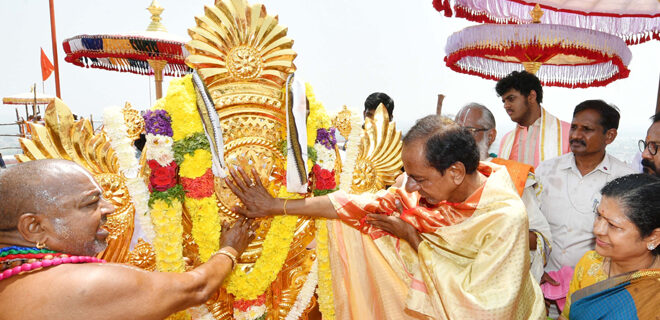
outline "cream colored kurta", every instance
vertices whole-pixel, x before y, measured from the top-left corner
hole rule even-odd
[[[455,217],[448,218],[446,225],[437,227],[433,232],[422,233],[423,241],[416,252],[405,242],[391,236],[372,232],[363,235],[345,223],[336,222],[329,225],[330,258],[334,285],[334,295],[337,319],[541,319],[545,313],[541,290],[529,271],[528,224],[525,208],[506,170],[501,166],[488,164],[493,170],[484,187],[474,213],[455,224]],[[357,220],[345,221],[356,227],[356,221],[369,212],[354,209],[367,207],[373,209],[374,203],[383,203],[384,192],[368,196],[348,196],[341,193],[330,196],[339,214],[351,214]],[[352,213],[342,212],[349,207]],[[444,217],[436,217],[442,222]],[[408,199],[400,199],[405,203]]]

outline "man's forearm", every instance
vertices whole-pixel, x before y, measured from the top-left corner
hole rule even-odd
[[[319,218],[327,218],[334,219],[338,218],[338,215],[328,196],[320,196],[322,197],[317,197],[301,199],[291,199],[287,200],[283,199],[278,199],[277,205],[269,209],[269,213],[272,215],[290,215],[305,216]]]

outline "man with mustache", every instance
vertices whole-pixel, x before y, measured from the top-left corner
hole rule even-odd
[[[550,225],[553,241],[549,260],[545,268],[546,272],[556,271],[566,266],[573,268],[585,252],[595,249],[595,238],[592,231],[595,216],[594,211],[600,200],[599,190],[608,182],[622,176],[634,173],[633,169],[606,152],[606,146],[615,140],[620,117],[619,111],[602,100],[586,100],[575,107],[569,133],[570,153],[542,162],[535,171],[540,184],[538,195],[542,211]]]
[[[660,111],[653,116],[651,118],[653,122],[647,132],[646,140],[640,140],[639,143],[640,150],[642,153],[642,159],[641,163],[643,167],[643,172],[651,175],[660,176],[660,155],[658,155],[658,146],[660,143]]]
[[[529,224],[529,242],[531,265],[530,269],[536,280],[540,282],[548,255],[552,239],[549,224],[541,212],[535,191],[536,181],[533,167],[529,165],[510,160],[504,160],[488,152],[497,135],[495,118],[488,108],[478,103],[470,103],[459,110],[454,121],[470,132],[474,138],[478,148],[481,161],[487,161],[506,166],[526,208]]]
[[[247,219],[238,222],[230,229],[223,228],[218,251],[206,262],[187,272],[150,272],[126,265],[114,263],[106,263],[94,257],[106,248],[108,232],[103,227],[107,216],[115,211],[114,206],[103,197],[103,191],[91,175],[85,169],[71,161],[50,159],[30,161],[4,170],[0,174],[0,272],[0,319],[163,319],[173,313],[205,302],[214,295],[234,267],[237,258],[254,236],[254,225]]]
[[[525,71],[515,71],[498,81],[495,92],[501,97],[505,109],[511,120],[517,123],[516,128],[503,136],[498,153],[499,157],[529,164],[536,167],[543,161],[569,152],[568,139],[569,123],[560,120],[548,112],[545,108],[541,107],[543,92],[539,79],[534,75]]]

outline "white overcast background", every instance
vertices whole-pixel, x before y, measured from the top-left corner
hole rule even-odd
[[[514,128],[494,90],[495,81],[453,72],[444,65],[444,46],[449,35],[475,23],[457,18],[447,18],[432,7],[431,0],[418,1],[346,0],[264,0],[268,13],[279,15],[280,23],[287,26],[298,56],[295,60],[298,75],[313,85],[317,97],[330,112],[337,112],[343,104],[354,110],[361,111],[365,97],[375,91],[385,92],[395,100],[394,116],[398,127],[405,132],[416,119],[434,112],[438,93],[445,94],[443,113],[455,113],[462,106],[470,102],[479,102],[489,107],[496,117],[499,136]],[[103,108],[128,102],[138,109],[146,109],[154,103],[153,77],[78,67],[64,61],[65,54],[61,45],[64,39],[82,34],[119,34],[145,30],[151,20],[147,8],[152,0],[99,1],[54,0],[62,99],[74,113],[100,120]],[[630,47],[633,54],[630,77],[599,88],[577,89],[545,87],[543,106],[563,120],[570,121],[574,106],[586,99],[602,99],[619,107],[622,114],[618,144],[618,155],[625,159],[636,147],[635,140],[644,137],[655,109],[660,71],[660,42],[654,41]],[[34,82],[41,91],[40,46],[52,60],[52,55],[48,0],[0,0],[1,51],[0,97],[27,92]],[[203,5],[213,5],[211,0],[161,0],[163,23],[169,32],[188,38],[187,29],[194,25],[194,16],[203,14]],[[1,105],[0,123],[15,120],[14,106]],[[55,95],[54,76],[45,82],[46,94]],[[0,127],[0,132],[16,132],[15,128]],[[165,77],[164,92],[172,78]]]

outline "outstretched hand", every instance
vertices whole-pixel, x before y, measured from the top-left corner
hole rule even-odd
[[[238,257],[243,252],[250,242],[254,239],[259,223],[255,222],[253,219],[241,218],[231,226],[229,222],[223,223],[220,244],[220,248],[230,247],[237,251]]]
[[[240,166],[237,171],[231,168],[228,170],[232,178],[226,177],[224,181],[232,191],[244,204],[246,208],[238,207],[232,207],[233,211],[249,218],[256,218],[269,216],[277,213],[278,200],[271,196],[262,184],[256,169],[252,168],[252,179]]]

